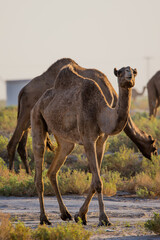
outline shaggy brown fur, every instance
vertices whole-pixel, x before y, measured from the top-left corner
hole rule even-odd
[[[117,134],[123,130],[127,122],[131,100],[131,89],[135,83],[136,70],[129,67],[123,68],[118,71],[115,69],[115,74],[118,78],[119,90],[119,99],[114,108],[111,108],[98,84],[92,80],[81,76],[74,71],[72,65],[69,65],[62,69],[55,82],[54,88],[51,89],[45,92],[32,109],[31,117],[31,121],[33,148],[35,164],[35,181],[40,203],[40,223],[50,224],[46,216],[44,207],[42,173],[45,148],[46,144],[45,143],[48,131],[54,134],[58,145],[56,154],[48,171],[48,176],[52,185],[58,201],[62,219],[65,220],[72,218],[62,200],[57,181],[57,174],[60,168],[63,164],[68,154],[70,154],[74,147],[75,143],[83,145],[89,162],[90,169],[92,173],[92,181],[88,197],[87,198],[79,212],[75,217],[76,222],[79,216],[85,225],[86,223],[86,216],[91,199],[95,192],[96,191],[98,195],[99,209],[99,225],[110,225],[110,223],[104,209],[102,189],[103,189],[102,182],[100,176],[100,169],[103,156],[105,143],[108,136],[111,135]]]
[[[18,102],[18,114],[17,125],[13,135],[9,142],[8,147],[9,169],[13,169],[13,163],[16,147],[18,144],[18,152],[26,169],[26,172],[29,173],[30,171],[29,165],[27,159],[27,155],[26,144],[27,140],[28,130],[30,126],[30,114],[31,110],[37,101],[46,90],[53,87],[56,78],[61,68],[68,64],[72,65],[74,69],[79,75],[92,79],[97,82],[101,89],[108,103],[111,107],[115,107],[118,98],[117,94],[109,81],[105,75],[101,72],[95,69],[86,69],[81,67],[71,59],[67,58],[59,60],[52,65],[48,70],[41,75],[35,78],[24,87],[21,91],[19,95]],[[150,159],[152,154],[156,153],[154,141],[151,136],[140,130],[136,127],[132,120],[130,116],[128,116],[128,121],[126,126],[124,130],[128,136],[137,146],[144,156]],[[47,140],[47,145],[52,149],[51,143]]]
[[[150,116],[156,117],[157,111],[157,109],[160,105],[160,71],[158,71],[149,81],[147,85],[148,95],[149,111],[149,116],[152,117]]]

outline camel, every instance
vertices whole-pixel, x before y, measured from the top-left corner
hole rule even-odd
[[[46,90],[53,87],[56,78],[59,72],[65,65],[70,64],[74,67],[74,70],[80,75],[92,79],[98,83],[104,94],[107,100],[108,104],[113,108],[116,104],[118,96],[116,92],[111,84],[105,75],[101,72],[95,69],[86,69],[80,66],[73,60],[69,58],[64,58],[59,60],[49,67],[46,72],[30,81],[20,92],[18,98],[18,110],[17,125],[14,132],[12,137],[9,142],[7,148],[8,152],[9,164],[10,171],[13,167],[14,155],[18,144],[17,150],[25,167],[27,173],[31,173],[27,159],[27,152],[26,145],[28,133],[28,129],[30,128],[30,114],[31,110],[35,104],[42,95]],[[136,145],[145,157],[151,159],[151,154],[157,154],[155,143],[152,137],[139,129],[135,125],[130,116],[128,116],[128,121],[126,126],[124,130],[127,135]],[[52,143],[49,141],[49,137],[47,137],[47,146],[53,151]]]
[[[150,116],[156,117],[157,111],[157,109],[160,105],[160,71],[159,71],[148,81],[147,86],[148,95],[149,111],[149,116],[152,117]]]
[[[119,70],[114,69],[114,74],[118,77],[119,93],[119,98],[114,108],[110,107],[101,89],[97,83],[91,79],[80,76],[74,69],[70,64],[61,70],[55,82],[54,87],[45,92],[32,109],[31,117],[32,140],[35,165],[35,183],[39,197],[40,207],[40,224],[51,224],[46,215],[44,206],[42,172],[44,159],[44,155],[47,137],[47,132],[51,133],[54,135],[58,145],[55,157],[52,161],[47,173],[52,185],[58,201],[62,220],[71,220],[72,217],[64,204],[58,187],[57,178],[57,174],[60,168],[63,164],[68,154],[70,154],[77,143],[84,146],[85,151],[89,164],[92,175],[92,181],[88,195],[78,214],[75,215],[75,220],[78,221],[78,217],[82,218],[83,224],[87,224],[86,216],[90,202],[95,192],[98,194],[99,210],[99,226],[105,225],[107,226],[111,224],[105,212],[104,207],[102,190],[103,190],[102,182],[100,176],[100,171],[104,150],[104,145],[108,136],[120,133],[124,128],[127,123],[131,101],[131,89],[135,83],[135,77],[137,74],[137,70],[130,67],[124,67]]]
[[[134,101],[135,101],[138,96],[142,96],[144,94],[146,87],[147,86],[144,86],[142,92],[140,93],[135,89],[137,88],[133,88],[132,91],[132,97]]]

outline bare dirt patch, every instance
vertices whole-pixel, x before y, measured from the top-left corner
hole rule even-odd
[[[90,204],[88,215],[88,225],[84,227],[94,233],[91,238],[92,240],[99,239],[109,239],[132,240],[149,240],[153,239],[156,240],[160,239],[160,236],[156,236],[152,233],[146,232],[142,224],[152,216],[153,212],[160,212],[160,200],[142,199],[136,198],[135,196],[123,195],[120,194],[113,197],[104,197],[104,202],[106,209],[107,214],[113,224],[111,227],[97,227],[98,223],[98,201],[96,195],[92,200]],[[10,214],[13,221],[15,222],[19,220],[24,222],[26,226],[30,226],[32,228],[36,228],[39,223],[39,202],[37,197],[0,197],[0,211],[6,213]],[[58,205],[56,197],[45,197],[45,205],[46,211],[50,221],[52,222],[52,226],[55,226],[63,221],[60,218],[60,214]],[[63,196],[64,201],[68,209],[73,216],[79,209],[84,202],[85,196],[68,195],[70,196]]]

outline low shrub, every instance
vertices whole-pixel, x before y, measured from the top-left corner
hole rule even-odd
[[[153,217],[144,224],[146,225],[144,225],[146,229],[152,231],[156,234],[159,234],[160,236],[160,214],[158,213],[154,213]]]
[[[56,227],[49,227],[45,225],[41,226],[39,225],[37,229],[33,230],[30,228],[25,226],[23,222],[17,221],[19,222],[14,225],[12,224],[9,219],[9,215],[1,213],[0,214],[0,239],[3,240],[55,240],[59,239],[72,240],[77,240],[77,239],[81,240],[85,240],[89,239],[92,234],[90,231],[85,230],[81,224],[73,223],[58,224]]]
[[[55,240],[59,239],[72,240],[77,240],[77,239],[81,240],[85,240],[89,239],[92,234],[89,231],[85,230],[81,224],[71,223],[67,223],[65,224],[58,224],[57,227],[53,228],[49,228],[46,226],[39,226],[33,233],[33,239],[40,240],[48,240],[50,239]]]
[[[3,158],[7,163],[7,150],[8,138],[4,136],[0,135],[0,157]]]
[[[0,132],[6,132],[4,133],[8,134],[14,131],[16,125],[17,119],[17,107],[16,107],[10,106],[12,107],[7,107],[0,109]]]
[[[147,173],[143,172],[140,173],[133,177],[123,182],[123,190],[134,193],[136,193],[138,197],[143,197],[141,198],[147,197],[151,198],[160,197],[160,174],[158,171],[154,177],[153,177]]]
[[[136,154],[135,154],[133,149],[129,149],[124,145],[122,145],[119,149],[119,151],[112,154],[105,155],[102,164],[102,169],[106,167],[108,171],[118,171],[121,175],[122,177],[126,177],[128,178],[135,175],[138,171],[139,173],[141,169],[141,162]]]
[[[19,174],[17,174],[8,170],[3,159],[0,159],[0,195],[7,196],[34,196],[38,194],[35,187],[34,178],[34,171],[32,171],[32,177],[25,173],[25,170],[20,170]],[[73,170],[68,169],[67,171],[60,171],[58,175],[58,180],[60,191],[62,195],[67,194],[82,194],[87,193],[91,183],[92,178],[92,174],[88,172]],[[102,177],[104,188],[104,195],[111,196],[115,194],[117,190],[117,186],[120,182],[120,174],[117,172],[109,172],[105,171]],[[48,196],[55,195],[49,179],[47,176],[47,169],[44,169],[43,174],[44,190],[44,194]]]

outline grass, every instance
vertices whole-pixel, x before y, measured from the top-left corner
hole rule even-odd
[[[160,214],[158,213],[154,213],[153,217],[144,224],[146,225],[144,225],[146,229],[151,231],[155,233],[155,234],[159,234],[160,236]]]
[[[85,230],[81,224],[71,223],[59,224],[55,227],[49,227],[45,225],[41,226],[40,225],[34,230],[28,227],[26,227],[24,223],[20,221],[13,225],[11,221],[9,219],[10,216],[6,214],[0,213],[0,223],[1,221],[0,228],[0,239],[3,240],[63,240],[61,239],[70,240],[77,240],[77,239],[81,240],[85,240],[89,239],[92,234],[90,231]]]
[[[103,184],[103,193],[107,196],[112,196],[116,194],[117,190],[127,191],[132,193],[136,193],[138,197],[144,198],[147,197],[151,198],[160,197],[160,157],[154,157],[152,161],[148,160],[145,158],[140,162],[138,158],[132,150],[122,147],[118,153],[111,154],[106,156],[103,163],[101,173]],[[32,176],[27,175],[24,169],[20,169],[19,174],[14,173],[9,171],[3,159],[0,157],[0,195],[9,196],[33,196],[37,195],[35,186],[34,181],[34,171],[32,171]],[[59,172],[58,177],[58,181],[61,193],[63,194],[82,194],[87,193],[89,187],[91,183],[92,175],[90,172],[75,169],[71,168],[63,167]],[[43,172],[44,190],[44,194],[47,196],[54,195],[53,189],[47,176],[47,170],[45,167]]]
[[[19,174],[13,173],[15,172],[10,172],[2,159],[0,159],[0,195],[7,196],[33,196],[37,195],[37,193],[34,182],[34,171],[32,172],[32,176],[27,175],[23,169],[20,170]],[[77,194],[81,195],[88,192],[91,182],[92,174],[88,172],[73,170],[68,169],[67,171],[60,171],[58,175],[58,181],[60,189],[61,195],[72,194]],[[117,173],[105,172],[102,177],[104,188],[104,194],[108,196],[112,196],[112,195],[116,194],[117,188],[117,183],[120,179],[120,176],[118,172]],[[50,196],[54,195],[54,193],[50,182],[47,176],[47,169],[44,169],[43,173],[44,191],[45,196]]]
[[[134,143],[130,141],[123,131],[121,134],[109,138],[106,145],[104,159],[103,159],[101,172],[104,190],[104,194],[111,196],[116,194],[117,190],[122,190],[136,193],[138,197],[160,197],[160,157],[154,157],[151,162],[145,158],[140,158]],[[20,174],[10,173],[4,164],[8,165],[7,150],[7,144],[16,124],[17,107],[7,107],[3,108],[0,108],[0,162],[0,195],[11,196],[9,195],[24,196],[32,196],[36,195],[36,191],[34,183],[34,164],[32,146],[32,137],[29,135],[27,144],[28,158],[32,172],[32,176],[27,176],[24,171],[24,167],[17,152],[14,161],[16,172]],[[90,185],[92,176],[89,171],[88,164],[83,147],[77,145],[73,151],[71,161],[67,160],[65,165],[61,169],[58,176],[58,181],[62,194],[82,194],[86,193]],[[157,146],[159,146],[160,126],[160,120],[159,118],[148,120],[148,113],[137,113],[133,115],[133,120],[139,128],[151,134],[155,138],[157,138]],[[45,188],[45,195],[53,195],[52,187],[49,180],[46,176],[47,169],[54,157],[55,152],[46,151],[43,177]],[[142,99],[142,102],[138,101],[140,108],[145,109],[147,108],[147,101]],[[52,136],[52,140],[56,148],[56,142]],[[135,106],[132,103],[132,111]]]
[[[5,133],[10,133],[14,131],[16,125],[17,119],[17,107],[4,107],[6,108],[1,108],[0,111],[0,131],[4,132]]]

